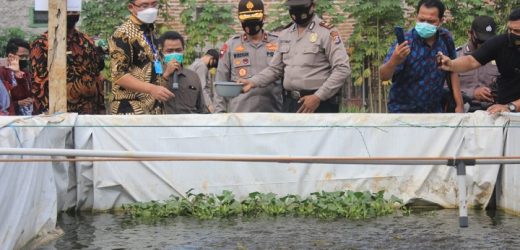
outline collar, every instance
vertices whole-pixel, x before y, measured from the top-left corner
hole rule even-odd
[[[263,33],[262,41],[264,42],[268,42],[268,36],[269,38],[268,32],[267,32],[263,30],[259,31]],[[243,33],[241,37],[242,42],[248,42],[249,40],[249,36],[245,33]]]
[[[315,12],[313,15],[313,17],[309,23],[308,25],[307,23],[307,29],[311,31],[316,27],[316,25],[320,23],[321,21],[317,16]],[[291,31],[292,32],[296,31],[298,25],[297,24],[293,22],[293,23]]]

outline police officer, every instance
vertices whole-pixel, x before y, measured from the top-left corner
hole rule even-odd
[[[250,79],[240,79],[244,86],[243,91],[247,93],[252,89],[263,87],[277,79],[284,78],[283,86],[285,90],[284,112],[314,113],[339,113],[339,91],[351,73],[350,69],[347,52],[338,32],[333,26],[321,20],[315,13],[315,3],[311,0],[287,0],[286,4],[289,8],[289,13],[294,23],[286,29],[280,33],[278,49],[269,67]]]
[[[495,61],[491,61],[480,68],[459,74],[461,87],[464,97],[471,100],[470,102],[469,111],[472,112],[478,110],[486,110],[489,106],[495,102],[496,91],[492,91],[497,88],[495,84],[499,73]],[[457,49],[457,57],[461,57],[466,55],[470,55],[484,43],[496,35],[496,24],[492,17],[486,16],[476,16],[472,23],[471,29],[468,33],[469,41],[465,44]]]
[[[260,72],[269,65],[277,49],[278,37],[263,30],[264,18],[264,6],[262,0],[240,0],[238,7],[238,18],[242,25],[244,32],[233,37],[224,44],[221,50],[221,57],[217,70],[216,81],[230,81],[235,82],[242,78],[248,78]],[[282,106],[282,85],[274,79],[265,85],[231,99],[215,95],[215,112],[281,112]]]

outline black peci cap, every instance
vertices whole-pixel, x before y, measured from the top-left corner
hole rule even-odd
[[[307,6],[311,4],[312,4],[313,1],[311,0],[287,0],[285,4],[288,6]]]
[[[488,16],[476,16],[474,20],[471,27],[472,31],[474,31],[476,35],[476,38],[483,41],[486,41],[496,35],[496,30],[497,28],[494,19]]]

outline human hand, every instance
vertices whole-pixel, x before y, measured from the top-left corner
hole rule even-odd
[[[479,87],[474,90],[474,98],[479,101],[483,101],[493,103],[494,101],[494,100],[491,89],[487,87]]]
[[[462,105],[458,105],[457,107],[456,105],[454,112],[457,113],[464,113],[464,106]]]
[[[149,84],[147,91],[152,97],[160,101],[164,102],[175,97],[175,96],[171,91],[166,88],[165,87],[151,84]]]
[[[249,80],[245,79],[238,79],[237,83],[242,84],[243,84],[242,92],[244,93],[248,93],[251,89],[256,88],[256,85]]]
[[[452,71],[451,69],[452,63],[451,59],[443,54],[442,52],[438,52],[436,60],[439,68],[445,71]]]
[[[507,105],[497,104],[495,104],[488,108],[487,111],[491,114],[496,114],[502,112],[510,112],[510,111]]]
[[[299,101],[297,102],[302,104],[300,108],[297,112],[298,113],[314,113],[315,111],[319,106],[321,102],[320,98],[318,96],[314,95],[309,95],[307,96],[301,97]]]
[[[34,99],[30,97],[22,100],[19,100],[17,103],[19,106],[24,107],[32,104],[34,100],[32,100]]]
[[[12,70],[17,73],[18,72],[20,72],[20,68],[19,63],[20,59],[18,55],[9,55],[8,57],[7,64],[7,68],[11,69]]]
[[[397,45],[392,55],[390,60],[395,64],[398,65],[402,64],[406,59],[409,54],[411,53],[411,49],[409,45],[408,46],[408,41],[406,41],[402,43]]]
[[[173,71],[179,71],[181,68],[181,64],[177,62],[177,61],[173,59],[168,63],[164,72],[163,75],[164,78],[168,78],[170,76],[175,72]]]

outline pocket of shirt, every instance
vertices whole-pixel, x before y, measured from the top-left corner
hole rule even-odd
[[[320,51],[320,49],[318,45],[314,45],[304,48],[302,61],[300,62],[303,63],[305,65],[314,65],[317,60],[318,55]]]

